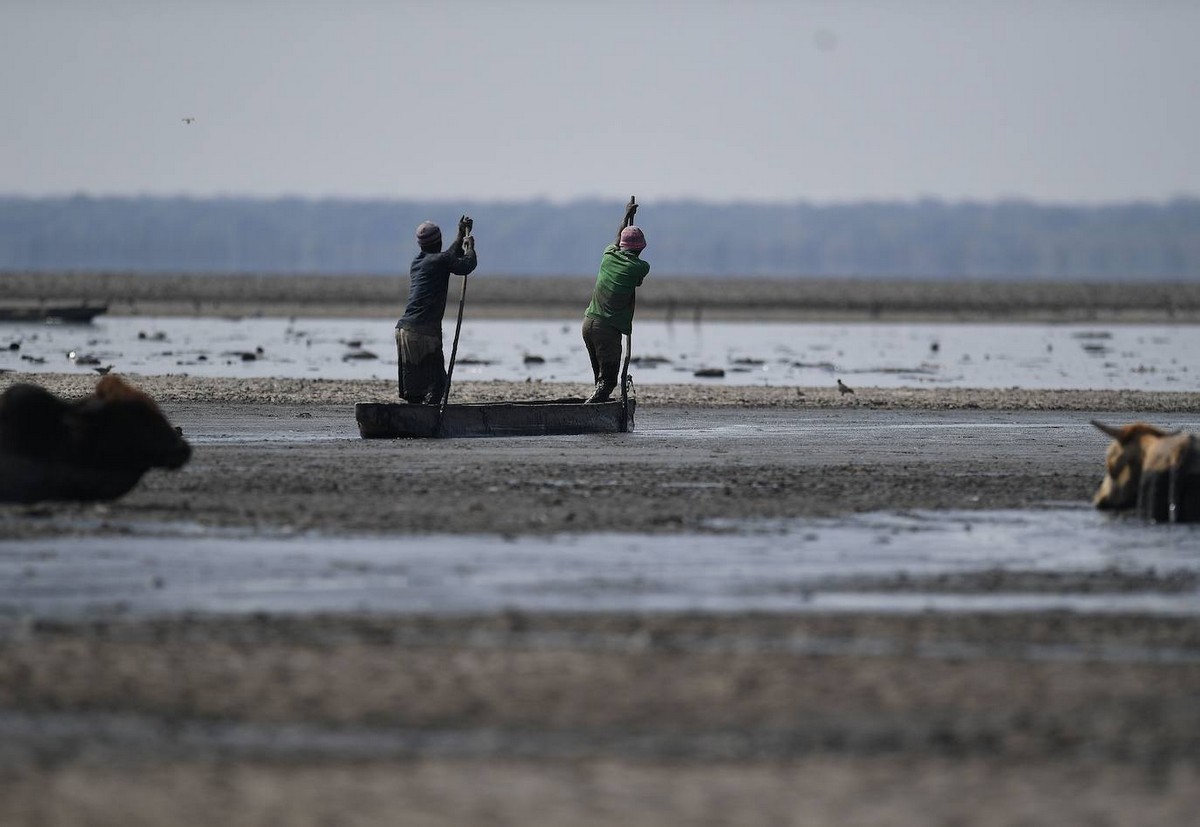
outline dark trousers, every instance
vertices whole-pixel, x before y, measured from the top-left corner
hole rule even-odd
[[[622,333],[603,321],[585,316],[582,329],[583,338],[589,357],[593,374],[593,381],[597,384],[601,383],[613,387],[617,386],[622,356]]]
[[[440,404],[446,383],[446,375],[441,335],[433,336],[398,327],[395,332],[398,356],[398,374],[399,396],[409,402],[416,404]]]

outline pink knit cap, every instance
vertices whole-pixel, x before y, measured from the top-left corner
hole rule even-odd
[[[642,251],[646,246],[646,241],[642,231],[638,226],[630,225],[621,231],[619,243],[619,248],[635,251]]]

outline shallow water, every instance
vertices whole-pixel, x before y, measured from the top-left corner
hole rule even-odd
[[[194,526],[119,526],[128,534],[0,542],[0,616],[73,617],[118,613],[142,616],[199,612],[212,613],[345,611],[467,613],[500,611],[651,611],[655,612],[840,611],[922,612],[931,610],[1004,611],[1061,609],[1083,612],[1139,612],[1200,615],[1200,526],[1154,526],[1106,517],[1083,506],[1016,511],[874,513],[846,518],[713,523],[714,534],[657,536],[621,534],[563,535],[548,538],[476,536],[339,537],[221,532]],[[985,574],[993,581],[986,589],[970,576]]]
[[[1200,378],[1191,355],[1200,352],[1200,326],[993,324],[830,324],[706,322],[699,323],[638,322],[633,343],[636,362],[630,370],[642,384],[698,382],[730,385],[825,386],[841,376],[851,386],[1099,389],[1194,390]],[[170,318],[102,316],[92,325],[7,324],[0,326],[0,370],[86,372],[108,365],[121,372],[151,375],[186,373],[199,376],[394,379],[395,351],[392,323],[382,319]],[[578,320],[546,321],[468,320],[463,327],[455,378],[479,380],[591,381]],[[722,377],[697,378],[697,370],[723,370]],[[448,323],[444,328],[448,355],[454,327]]]

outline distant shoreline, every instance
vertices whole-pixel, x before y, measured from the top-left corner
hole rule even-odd
[[[651,277],[639,295],[639,317],[678,320],[862,321],[1200,323],[1200,283],[1117,283],[957,281],[838,278],[717,278]],[[83,273],[0,273],[0,304],[81,303],[106,305],[108,314],[147,316],[222,316],[397,317],[401,312],[407,291],[406,276],[371,276]],[[570,318],[581,315],[592,290],[592,276],[496,276],[484,274],[470,278],[467,297],[468,315],[477,318]],[[458,296],[458,280],[455,276],[451,299]]]
[[[644,202],[639,219],[649,234],[649,258],[660,273],[736,279],[748,275],[790,278],[793,274],[996,279],[1024,276],[1046,280],[1144,280],[1200,278],[1200,250],[1194,242],[1200,227],[1200,200],[1187,196],[1160,202],[1115,202],[1104,205],[1039,204],[1021,199],[956,203],[934,199],[839,203],[667,200]],[[415,250],[410,233],[425,218],[448,223],[464,212],[474,217],[485,272],[545,276],[592,272],[623,211],[623,199],[589,199],[563,203],[534,200],[487,201],[145,197],[82,196],[39,199],[0,197],[0,270],[150,272],[392,273],[405,270]]]

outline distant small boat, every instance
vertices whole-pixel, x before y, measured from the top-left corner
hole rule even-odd
[[[35,306],[31,305],[11,306],[0,306],[0,322],[41,322],[82,324],[91,323],[97,315],[107,312],[107,305],[85,305],[59,305]]]
[[[357,403],[355,409],[356,419],[362,438],[416,438],[562,435],[627,432],[633,429],[635,403],[631,395],[627,407],[618,399],[602,403],[584,404],[583,399],[565,399],[546,401],[448,404],[439,430],[438,425],[439,406],[398,403]]]

